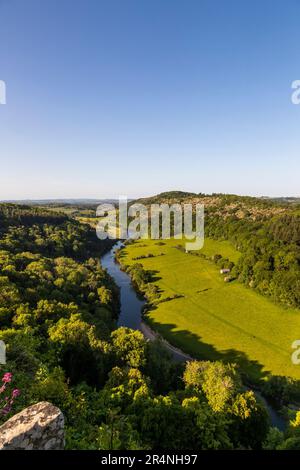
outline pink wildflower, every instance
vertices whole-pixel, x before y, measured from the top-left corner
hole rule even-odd
[[[2,382],[6,383],[10,383],[12,379],[12,373],[6,373],[3,375]]]

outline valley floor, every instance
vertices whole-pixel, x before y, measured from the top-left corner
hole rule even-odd
[[[176,248],[183,241],[175,240],[166,240],[161,244],[154,240],[139,240],[125,248],[121,256],[124,264],[142,263],[145,269],[153,271],[154,281],[161,291],[160,301],[147,313],[147,320],[151,327],[157,331],[172,344],[194,357],[236,362],[255,380],[261,378],[268,372],[278,375],[286,375],[300,379],[300,366],[293,365],[291,358],[293,342],[300,337],[300,311],[296,309],[289,309],[275,304],[270,300],[237,282],[226,283],[217,266],[206,259],[187,253]],[[222,242],[206,239],[202,253],[211,256],[217,253],[236,262],[240,254],[227,242]],[[174,294],[181,297],[163,301]],[[136,259],[150,253],[154,257]]]

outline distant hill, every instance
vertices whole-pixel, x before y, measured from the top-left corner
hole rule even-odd
[[[211,194],[185,192],[181,191],[169,191],[148,197],[137,199],[135,202],[144,204],[149,207],[152,204],[160,204],[165,203],[171,205],[176,203],[183,204],[204,204],[206,212],[210,212],[225,218],[230,217],[234,217],[240,219],[249,218],[255,220],[264,219],[289,212],[291,213],[300,210],[300,198],[294,197],[284,197],[272,198],[263,196],[261,197],[243,196],[232,194],[215,193]]]
[[[213,200],[217,200],[227,204],[235,202],[236,203],[238,202],[250,205],[257,204],[266,206],[281,205],[285,206],[295,204],[300,204],[300,197],[291,197],[289,196],[285,197],[251,196],[220,193],[214,193],[210,194],[187,192],[174,190],[174,191],[163,192],[156,195],[140,198],[138,198],[135,202],[143,203],[147,205],[154,203],[173,203],[177,202],[180,203],[200,200],[208,202]]]
[[[287,204],[300,204],[300,197],[274,197],[276,198],[271,198],[272,200],[280,203]],[[270,199],[270,198],[266,198],[266,199]]]
[[[200,194],[190,192],[178,191],[170,191],[166,192],[163,192],[156,195],[137,199],[135,202],[139,203],[143,203],[147,205],[150,204],[165,202],[169,201],[178,202],[182,202],[188,198],[193,198],[201,196],[201,192]]]

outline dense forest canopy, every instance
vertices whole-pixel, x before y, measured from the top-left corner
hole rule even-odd
[[[235,215],[230,215],[225,218],[219,215],[209,214],[206,218],[206,234],[213,238],[230,240],[233,244],[242,254],[232,274],[247,285],[258,290],[262,294],[270,296],[274,300],[292,307],[300,307],[300,218],[299,214],[285,213],[270,218],[255,220],[249,217],[239,218]]]

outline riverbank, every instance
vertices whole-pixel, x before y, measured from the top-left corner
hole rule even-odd
[[[169,352],[175,361],[183,362],[195,360],[193,357],[171,344],[157,332],[153,330],[150,326],[143,321],[142,311],[147,303],[145,299],[142,300],[140,296],[134,289],[130,275],[121,269],[121,264],[115,258],[115,252],[124,245],[119,240],[112,249],[101,258],[101,263],[115,281],[120,290],[120,313],[118,325],[140,330],[149,341],[154,341],[158,338]],[[252,387],[249,383],[248,389],[254,391],[264,404],[268,412],[272,425],[277,427],[281,430],[286,429],[286,421],[267,401],[256,387]]]
[[[145,337],[146,338],[151,341],[155,341],[155,340],[159,339],[164,346],[170,353],[172,355],[173,359],[179,362],[184,362],[193,360],[193,358],[179,349],[173,346],[160,335],[149,327],[145,322],[141,322],[141,326],[140,329]]]

